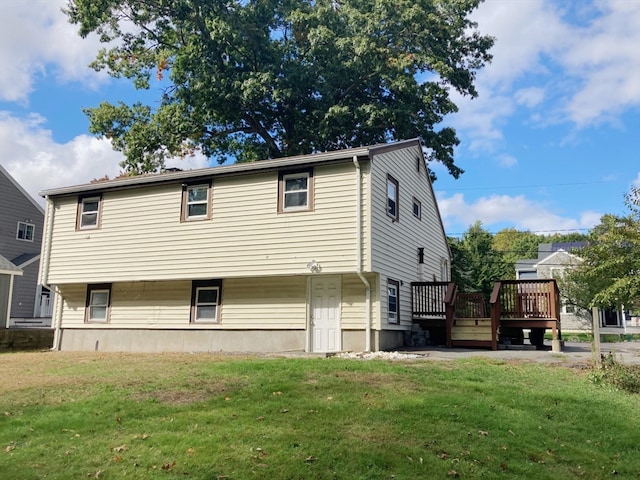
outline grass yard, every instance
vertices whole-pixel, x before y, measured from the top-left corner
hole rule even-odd
[[[591,382],[589,370],[484,360],[390,362],[379,360],[351,360],[336,358],[273,359],[195,354],[122,354],[42,352],[0,354],[0,477],[10,479],[156,479],[407,479],[490,478],[563,479],[638,478],[640,467],[640,397]]]

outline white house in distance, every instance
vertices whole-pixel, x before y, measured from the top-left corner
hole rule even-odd
[[[65,350],[141,351],[301,351],[318,352],[378,350],[400,346],[412,323],[410,282],[420,280],[449,280],[450,254],[419,139],[396,143],[249,163],[126,178],[44,191],[46,216],[40,277],[43,284],[57,286],[53,322],[56,332],[54,347]]]
[[[581,263],[582,259],[574,253],[586,245],[586,242],[562,242],[558,243],[541,243],[538,247],[538,259],[524,259],[516,261],[516,278],[522,280],[552,278],[559,278],[568,270]],[[561,320],[563,331],[569,331],[592,330],[591,312],[585,310],[563,301],[561,309]],[[623,327],[625,322],[624,311],[608,310],[599,310],[600,327]]]

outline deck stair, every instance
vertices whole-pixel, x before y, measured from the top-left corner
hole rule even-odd
[[[482,294],[458,293],[455,299],[455,306],[450,331],[450,347],[483,347],[494,348],[497,332],[494,331],[494,326],[491,319],[487,314],[485,300]]]

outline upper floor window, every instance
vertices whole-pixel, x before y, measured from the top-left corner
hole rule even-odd
[[[394,280],[388,279],[387,282],[388,296],[387,294],[388,304],[388,323],[399,323],[399,282]]]
[[[395,220],[399,220],[399,185],[397,180],[390,175],[387,175],[387,214]]]
[[[414,197],[413,200],[413,213],[416,218],[420,220],[421,218],[421,212],[422,210],[420,201]]]
[[[77,229],[96,229],[100,227],[100,221],[102,200],[102,196],[92,196],[90,197],[79,197],[78,210]]]
[[[25,222],[18,222],[16,238],[22,240],[33,242],[34,238],[35,229],[35,225]]]
[[[281,172],[279,176],[279,189],[278,212],[301,211],[313,210],[313,170],[306,170],[301,172],[287,173]]]
[[[93,285],[88,285],[85,308],[85,318],[86,322],[108,322],[109,318],[111,302],[111,284],[95,284]]]
[[[191,220],[211,219],[210,196],[211,185],[207,183],[208,184],[186,185],[183,188],[182,221]]]
[[[222,284],[221,280],[205,280],[203,281],[193,281],[192,286],[191,311],[191,322],[196,323],[202,322],[209,323],[219,323],[219,308],[221,297],[221,290]]]

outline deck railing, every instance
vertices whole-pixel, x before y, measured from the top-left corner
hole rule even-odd
[[[487,318],[485,299],[483,295],[479,293],[458,293],[455,302],[455,308],[456,316],[462,318]]]
[[[505,280],[496,282],[491,298],[492,314],[495,307],[499,319],[558,319],[559,309],[559,291],[555,280]]]
[[[447,298],[453,298],[453,292],[456,286],[451,282],[411,282],[412,296],[412,311],[414,317],[426,317],[424,318],[443,317],[446,315],[446,303]]]

